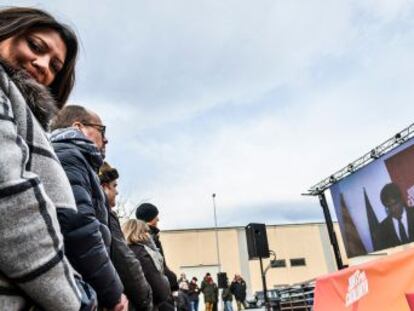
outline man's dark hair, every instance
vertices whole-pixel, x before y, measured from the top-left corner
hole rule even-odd
[[[380,194],[380,198],[383,205],[387,207],[390,199],[395,199],[401,201],[399,202],[403,202],[403,201],[400,189],[395,183],[387,183],[382,189]]]
[[[92,121],[92,117],[90,112],[82,106],[74,105],[68,105],[58,112],[58,113],[52,120],[50,126],[51,131],[55,130],[55,129],[71,127],[74,122],[88,123]]]

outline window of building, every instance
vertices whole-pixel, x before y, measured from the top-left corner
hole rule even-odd
[[[284,259],[275,259],[277,260],[272,260],[271,263],[271,267],[274,268],[279,268],[286,267],[286,260]]]
[[[305,266],[306,264],[305,258],[294,258],[290,259],[290,264],[292,267],[299,266]]]

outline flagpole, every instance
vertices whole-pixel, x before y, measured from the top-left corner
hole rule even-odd
[[[215,238],[216,240],[216,246],[217,262],[219,270],[220,273],[221,271],[221,264],[219,247],[218,228],[217,217],[216,208],[216,204],[215,199],[216,195],[214,192],[212,195],[213,206],[214,214]]]
[[[322,192],[318,194],[318,195],[321,206],[323,210],[325,219],[327,226],[330,241],[333,248],[334,253],[337,266],[338,270],[345,268],[343,264],[339,247],[335,232],[333,226],[333,224],[329,209],[324,192]]]

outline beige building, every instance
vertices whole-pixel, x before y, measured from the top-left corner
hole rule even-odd
[[[307,223],[305,224],[277,225],[267,225],[267,235],[270,249],[274,251],[280,267],[269,269],[266,276],[268,288],[272,288],[279,285],[288,285],[303,282],[324,274],[336,271],[336,264],[325,223]],[[178,274],[185,272],[188,278],[197,275],[199,282],[207,271],[215,277],[219,269],[215,233],[214,228],[200,229],[167,230],[160,233],[167,262],[170,268]],[[221,267],[221,271],[226,272],[230,282],[235,274],[241,274],[248,284],[248,294],[252,294],[256,291],[262,290],[259,261],[255,260],[249,261],[248,257],[246,236],[244,227],[218,228],[219,252]],[[335,227],[340,245],[341,253],[345,264],[348,263],[342,241],[339,233],[337,223]],[[265,268],[270,263],[268,258],[264,262]]]

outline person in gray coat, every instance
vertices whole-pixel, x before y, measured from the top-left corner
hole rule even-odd
[[[30,8],[9,8],[0,10],[0,213],[0,309],[9,311],[28,309],[35,305],[42,310],[78,311],[82,306],[74,277],[75,272],[64,254],[63,239],[56,213],[58,209],[76,210],[74,198],[67,178],[46,136],[49,121],[58,110],[64,106],[74,84],[74,70],[78,46],[76,37],[70,29],[58,22],[50,15],[44,11]]]

